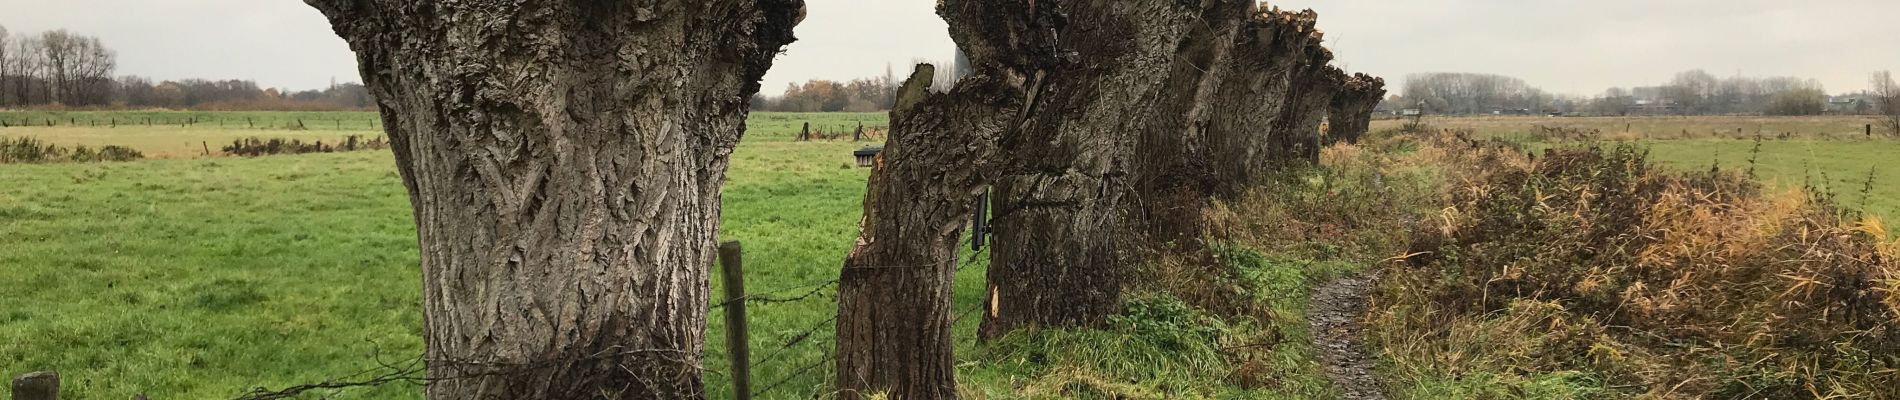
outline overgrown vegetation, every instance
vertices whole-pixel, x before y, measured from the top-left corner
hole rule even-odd
[[[1144,256],[1148,261],[1136,273],[1127,311],[1100,330],[1043,330],[1014,333],[976,349],[976,369],[962,371],[968,380],[991,383],[965,386],[965,396],[976,398],[1079,398],[1102,399],[1225,398],[1331,398],[1339,395],[1322,370],[1307,322],[1310,298],[1317,285],[1345,275],[1360,272],[1406,249],[1410,230],[1389,227],[1417,225],[1435,210],[1439,184],[1447,177],[1415,140],[1376,139],[1363,146],[1338,146],[1322,153],[1324,168],[1305,167],[1281,172],[1270,184],[1205,209],[1207,252]]]
[[[82,145],[69,148],[44,142],[36,138],[26,137],[14,139],[0,136],[0,164],[25,163],[88,162],[118,162],[138,160],[144,158],[144,154],[130,148],[113,145],[104,146],[97,149]]]
[[[1392,268],[1380,296],[1378,341],[1387,354],[1394,388],[1413,397],[1516,397],[1535,392],[1563,398],[1646,396],[1666,398],[1784,398],[1807,397],[1890,398],[1900,395],[1900,378],[1892,373],[1900,361],[1900,268],[1892,261],[1895,245],[1877,219],[1855,220],[1821,196],[1797,194],[1764,195],[1759,186],[1735,171],[1673,172],[1652,165],[1646,152],[1633,146],[1587,146],[1549,151],[1534,161],[1508,145],[1478,146],[1451,153],[1448,165],[1463,165],[1462,180],[1448,184],[1449,206],[1429,224],[1418,227],[1408,266]]]
[[[353,134],[340,141],[327,144],[320,140],[309,143],[296,139],[287,140],[278,138],[262,139],[254,137],[236,140],[221,149],[227,155],[252,157],[268,155],[343,152],[365,150],[383,150],[388,148],[388,139],[382,136],[367,139]]]
[[[1836,394],[1894,398],[1893,323],[1896,283],[1889,225],[1838,215],[1866,201],[1882,211],[1893,189],[1892,144],[1836,138],[1755,143],[1734,138],[1645,141],[1651,151],[1604,149],[1591,156],[1530,157],[1496,135],[1503,122],[1473,130],[1376,133],[1358,146],[1333,147],[1323,154],[1324,169],[1289,171],[1265,188],[1206,209],[1208,259],[1147,265],[1126,312],[1103,330],[1024,332],[984,344],[973,339],[985,289],[982,253],[958,273],[955,301],[959,384],[966,398],[1330,398],[1336,393],[1320,370],[1305,321],[1314,284],[1369,268],[1387,268],[1387,281],[1372,316],[1391,394],[1401,398],[1539,398],[1706,397],[1809,398]],[[267,159],[226,158],[110,164],[6,165],[0,175],[1,297],[15,304],[0,313],[0,365],[60,369],[74,398],[229,398],[252,386],[274,387],[344,377],[374,366],[373,353],[393,362],[421,354],[415,236],[403,190],[386,152],[360,152]],[[849,166],[858,142],[793,142],[801,126],[882,126],[882,114],[754,114],[725,189],[722,238],[746,242],[749,290],[781,296],[806,293],[812,283],[833,279],[860,217],[865,170]],[[828,396],[831,290],[804,301],[751,307],[754,387],[790,378],[765,399]],[[74,143],[134,143],[198,154],[202,137],[174,138],[179,132],[120,129],[73,141],[88,129],[19,130]],[[721,310],[713,312],[706,343],[708,398],[731,398]],[[1636,120],[1636,129],[1730,131],[1736,127],[1697,120]],[[332,393],[339,398],[415,398],[421,388],[402,384]],[[1862,126],[1818,120],[1768,120],[1766,131],[1833,131]],[[1830,185],[1843,204],[1831,208],[1795,190],[1805,174]],[[1414,232],[1440,232],[1417,242],[1439,258],[1423,265],[1393,265],[1412,249]],[[1734,177],[1752,166],[1765,180],[1785,183],[1754,186]],[[232,129],[207,140],[219,144],[256,131]],[[1618,122],[1573,126],[1623,132]],[[1432,120],[1440,126],[1467,126],[1464,120]],[[290,137],[329,143],[342,137]],[[181,364],[203,374],[176,374]]]

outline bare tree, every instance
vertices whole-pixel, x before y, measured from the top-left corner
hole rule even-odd
[[[11,54],[14,85],[15,104],[23,105],[43,103],[50,100],[50,94],[45,90],[47,87],[43,73],[46,69],[43,54],[44,50],[38,37],[27,36],[13,40]]]
[[[1708,72],[1701,70],[1693,70],[1680,73],[1665,88],[1665,93],[1680,104],[1682,113],[1687,114],[1700,114],[1707,113],[1711,108],[1711,100],[1719,83],[1718,79]]]
[[[132,106],[148,106],[157,105],[156,87],[150,78],[128,75],[119,78],[115,84],[117,88],[114,92],[117,97],[116,100]]]
[[[424,327],[430,399],[703,398],[701,359],[705,336],[708,282],[720,211],[720,192],[731,153],[742,136],[750,98],[802,16],[803,0],[499,1],[420,2],[407,0],[305,0],[324,14],[357,54],[362,75],[380,107],[400,171],[414,206],[424,280]]]
[[[66,29],[42,32],[39,42],[41,46],[40,56],[44,58],[47,79],[48,101],[54,103],[63,103],[68,101],[71,84],[75,78],[74,73],[82,40]]]
[[[116,52],[105,46],[101,40],[96,37],[86,37],[80,43],[79,50],[76,55],[71,73],[73,77],[71,95],[75,104],[96,105],[110,103],[112,96],[113,82],[112,78],[117,66]]]
[[[1460,114],[1480,114],[1510,110],[1525,110],[1538,111],[1547,95],[1541,90],[1518,78],[1498,75],[1470,73],[1424,73],[1407,76],[1402,95],[1410,102],[1405,107],[1422,102],[1429,111],[1437,113]]]
[[[0,106],[6,106],[14,104],[10,99],[12,92],[8,90],[12,79],[12,73],[10,56],[12,54],[8,45],[12,40],[7,30],[4,26],[0,26]]]
[[[1882,71],[1874,74],[1870,80],[1872,93],[1878,103],[1878,109],[1891,133],[1896,136],[1900,136],[1900,84],[1896,83],[1891,71]]]

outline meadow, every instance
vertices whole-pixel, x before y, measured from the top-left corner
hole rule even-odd
[[[34,137],[58,144],[129,145],[159,159],[126,163],[0,165],[0,364],[0,376],[47,368],[61,371],[70,398],[235,398],[255,386],[274,388],[374,374],[379,363],[412,360],[420,354],[420,283],[411,210],[388,152],[365,152],[248,158],[203,156],[201,147],[246,137],[319,139],[374,132],[375,114],[98,112],[0,112],[0,120],[42,120],[41,124],[0,128],[0,136]],[[1398,221],[1402,216],[1364,217],[1396,210],[1377,195],[1341,202],[1337,182],[1378,182],[1380,186],[1446,181],[1432,166],[1411,166],[1394,175],[1308,171],[1268,199],[1224,208],[1232,225],[1259,225],[1241,216],[1338,219],[1298,225],[1297,234],[1226,237],[1219,251],[1271,317],[1223,320],[1164,297],[1135,296],[1128,316],[1100,331],[1030,332],[979,345],[974,339],[977,318],[961,318],[956,325],[961,390],[970,398],[1068,398],[1083,393],[1119,393],[1128,397],[1307,398],[1335,396],[1306,345],[1306,298],[1315,283],[1370,266],[1404,244],[1348,245],[1377,240],[1312,234],[1370,221]],[[757,114],[733,159],[725,191],[721,239],[744,242],[748,290],[776,297],[808,297],[789,302],[752,304],[749,309],[754,388],[769,398],[812,398],[826,395],[837,270],[856,233],[867,170],[854,165],[850,152],[870,142],[793,140],[805,123],[834,132],[886,125],[885,114]],[[1536,125],[1647,126],[1657,131],[1727,132],[1746,124],[1808,133],[1787,139],[1769,138],[1756,153],[1754,135],[1636,137],[1659,161],[1688,170],[1755,166],[1762,177],[1787,188],[1814,181],[1833,182],[1841,202],[1853,206],[1870,169],[1876,181],[1865,202],[1879,214],[1900,215],[1891,155],[1900,153],[1900,143],[1852,137],[1845,128],[1857,122],[1848,118],[1713,120],[1474,118],[1427,120],[1440,127],[1471,127],[1488,135],[1541,145],[1528,134]],[[731,398],[722,309],[710,314],[705,370],[710,398]],[[983,253],[965,249],[953,309],[963,316],[978,306],[986,265]],[[417,398],[422,388],[401,383],[316,393],[344,398]],[[103,119],[199,120],[179,125],[96,127],[83,121]],[[1220,345],[1273,344],[1235,356]],[[276,121],[276,129],[233,126],[243,119]],[[301,119],[304,128],[285,128],[283,121]],[[44,121],[64,117],[70,123],[46,127]],[[322,130],[324,117],[344,129]]]
[[[169,159],[217,156],[220,147],[240,139],[252,137],[296,139],[306,142],[321,141],[334,144],[349,136],[377,136],[382,134],[379,115],[374,112],[219,112],[197,111],[0,111],[0,121],[10,128],[0,128],[0,136],[34,136],[58,145],[99,147],[107,145],[127,146],[142,151],[148,158]]]
[[[1554,140],[1540,133],[1540,127],[1594,131],[1602,144],[1631,143],[1650,151],[1652,161],[1684,171],[1703,171],[1715,168],[1754,172],[1757,178],[1776,190],[1789,191],[1811,187],[1834,195],[1838,204],[1892,220],[1900,219],[1900,156],[1900,141],[1884,135],[1875,117],[1845,116],[1793,117],[1739,117],[1717,116],[1677,117],[1537,117],[1485,116],[1477,117],[1428,117],[1422,122],[1435,128],[1468,130],[1480,137],[1499,138],[1536,150],[1571,144],[1575,141]],[[1373,130],[1397,130],[1409,120],[1376,120]],[[1874,136],[1866,136],[1866,125],[1874,125]]]
[[[251,158],[193,158],[120,163],[0,165],[0,244],[0,339],[0,370],[9,376],[31,369],[59,369],[71,398],[126,398],[145,392],[156,398],[234,398],[256,385],[273,388],[350,376],[378,366],[373,356],[393,362],[415,358],[420,353],[420,284],[412,216],[391,155],[385,151]],[[735,155],[726,190],[722,239],[745,243],[749,289],[756,293],[792,288],[776,295],[797,295],[833,278],[856,231],[867,170],[856,167],[850,152],[865,144],[846,141],[792,142],[803,122],[826,126],[882,125],[883,114],[761,115],[750,122],[750,134]],[[768,383],[793,375],[830,352],[828,319],[836,307],[826,295],[811,301],[754,305],[750,312],[755,361],[817,326],[817,332],[754,370],[755,381]],[[117,128],[65,127],[0,128],[0,136],[31,136],[62,144],[122,143],[160,154],[179,138],[294,137],[332,132],[204,127]],[[716,310],[708,336],[708,379],[713,398],[725,398],[723,321]],[[780,386],[774,397],[810,396],[821,384],[825,371],[816,369]],[[347,392],[353,398],[418,398],[420,387],[399,384]],[[976,293],[984,270],[980,263],[962,273],[959,293]],[[959,326],[969,338],[975,319]],[[966,306],[976,303],[973,295],[958,299]],[[253,117],[284,119],[284,114],[264,114]]]

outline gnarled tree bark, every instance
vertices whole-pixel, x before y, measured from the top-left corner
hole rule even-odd
[[[1225,96],[1229,105],[1213,113],[1206,135],[1213,144],[1207,149],[1217,180],[1208,185],[1216,196],[1233,197],[1260,183],[1263,178],[1295,158],[1292,152],[1282,149],[1284,143],[1296,143],[1312,139],[1282,125],[1284,121],[1298,118],[1302,114],[1291,100],[1297,88],[1302,87],[1303,71],[1313,65],[1323,65],[1330,60],[1330,53],[1322,47],[1323,34],[1316,29],[1318,15],[1312,11],[1284,11],[1277,8],[1253,11],[1237,38],[1241,43],[1227,61],[1236,72],[1228,89],[1242,92]],[[1198,235],[1199,229],[1183,233]],[[1199,207],[1204,204],[1190,204],[1181,206]]]
[[[750,97],[781,47],[793,41],[792,29],[802,12],[802,0],[636,0],[632,1],[478,0],[447,2],[395,0],[305,0],[323,13],[358,55],[363,78],[376,97],[416,216],[424,280],[424,330],[431,399],[703,398],[700,368],[706,320],[708,280],[728,156],[742,135]]]
[[[920,65],[898,94],[889,137],[868,184],[860,237],[845,260],[840,281],[837,338],[837,367],[841,398],[855,399],[882,392],[896,399],[942,399],[955,397],[950,305],[961,228],[973,207],[973,200],[992,177],[998,138],[1018,115],[1023,81],[992,71],[965,78],[949,93],[933,95],[927,90],[935,74],[933,65]]]
[[[1356,74],[1346,80],[1339,92],[1335,94],[1328,111],[1328,119],[1329,127],[1326,139],[1329,145],[1340,142],[1355,144],[1369,131],[1372,114],[1386,94],[1384,79],[1363,74]]]
[[[1272,126],[1277,138],[1269,157],[1276,160],[1294,160],[1317,166],[1323,143],[1321,129],[1333,96],[1344,84],[1346,77],[1343,71],[1328,64],[1332,58],[1331,52],[1316,44],[1307,48],[1302,59],[1307,61],[1294,73],[1294,85],[1283,100],[1286,105],[1280,118]]]
[[[932,94],[928,89],[936,68],[922,64],[901,89],[891,116],[891,129],[868,186],[861,235],[848,256],[841,274],[837,334],[837,383],[841,398],[855,399],[883,393],[893,399],[947,399],[956,397],[950,305],[960,228],[972,212],[975,197],[996,178],[1004,160],[996,154],[1007,133],[1018,130],[1043,86],[1046,67],[1054,56],[1053,25],[1059,18],[1052,9],[1035,7],[1032,1],[947,0],[937,3],[941,16],[984,16],[951,23],[951,35],[971,59],[984,61],[946,93]]]

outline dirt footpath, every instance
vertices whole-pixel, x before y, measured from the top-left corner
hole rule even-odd
[[[1365,328],[1360,318],[1366,311],[1368,298],[1378,279],[1377,271],[1337,279],[1324,285],[1312,294],[1309,311],[1309,322],[1313,345],[1319,352],[1329,378],[1343,393],[1341,398],[1349,400],[1384,399],[1374,371],[1373,359],[1366,353],[1363,340]]]

